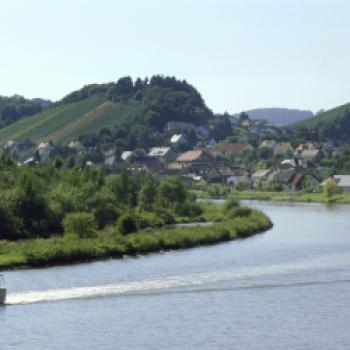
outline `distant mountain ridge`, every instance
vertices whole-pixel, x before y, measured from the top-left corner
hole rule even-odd
[[[273,125],[282,126],[294,123],[308,118],[313,117],[313,113],[308,110],[304,110],[283,108],[279,108],[262,108],[254,109],[246,111],[251,119],[262,119],[266,120]]]

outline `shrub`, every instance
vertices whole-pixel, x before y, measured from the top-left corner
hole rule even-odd
[[[94,211],[94,215],[97,222],[99,228],[101,229],[105,227],[106,225],[111,224],[120,216],[120,212],[113,204],[109,203],[108,203],[103,207],[101,206],[96,208]]]
[[[136,215],[137,225],[140,229],[142,229],[150,227],[159,227],[164,226],[164,221],[156,214],[152,212],[141,212]]]
[[[227,212],[234,208],[235,208],[239,207],[239,203],[237,199],[233,196],[232,195],[228,197],[224,207],[224,212]]]
[[[125,212],[127,213],[122,214],[117,221],[117,228],[119,233],[124,235],[129,233],[136,232],[138,228],[137,222],[137,218],[136,218],[134,213],[130,212]]]
[[[227,216],[232,219],[240,217],[246,217],[252,214],[252,209],[247,207],[237,207],[232,209],[228,212]]]
[[[324,188],[324,192],[329,199],[337,193],[337,185],[335,181],[331,178],[329,178],[326,182]]]
[[[167,225],[176,223],[176,221],[172,213],[169,211],[165,209],[161,208],[157,208],[155,211],[155,214],[160,218],[163,220],[164,224],[168,224]]]
[[[70,234],[77,235],[82,238],[92,238],[97,236],[97,227],[94,215],[90,213],[79,212],[77,213],[71,213],[66,215],[63,221],[63,225],[65,234],[69,235]]]
[[[203,212],[202,208],[196,203],[187,201],[184,203],[180,204],[176,206],[175,210],[177,214],[182,216],[193,217],[200,216]]]

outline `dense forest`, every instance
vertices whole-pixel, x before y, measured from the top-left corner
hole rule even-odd
[[[28,100],[21,96],[6,97],[0,96],[0,128],[4,127],[11,124],[24,117],[30,116],[40,112],[43,110],[43,106],[39,100]]]

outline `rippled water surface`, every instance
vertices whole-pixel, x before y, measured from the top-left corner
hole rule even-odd
[[[337,206],[329,208],[319,204],[298,204],[249,202],[249,205],[265,210],[274,223],[274,229],[248,239],[195,249],[151,255],[135,259],[114,260],[64,267],[8,272],[4,273],[9,291],[8,304],[0,309],[0,349],[32,349],[36,350],[57,349],[292,349],[350,349],[350,206]]]

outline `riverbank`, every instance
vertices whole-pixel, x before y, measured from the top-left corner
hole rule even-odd
[[[337,194],[329,198],[325,193],[316,193],[294,192],[273,192],[251,191],[238,191],[230,193],[238,200],[255,200],[278,201],[290,202],[311,203],[325,203],[350,204],[350,194]],[[203,199],[216,199],[225,198],[225,196],[217,197],[212,197],[207,193],[203,191],[194,191],[197,197]]]
[[[245,200],[258,200],[279,201],[313,203],[329,203],[346,204],[350,204],[350,194],[339,194],[329,197],[323,193],[315,193],[293,192],[268,192],[246,191],[232,193],[234,194],[235,198]]]
[[[41,267],[74,263],[109,258],[122,258],[128,255],[132,256],[163,251],[190,248],[202,245],[208,245],[246,237],[265,231],[272,227],[270,219],[261,212],[250,209],[244,212],[233,215],[232,212],[224,213],[223,207],[211,204],[205,204],[205,212],[204,219],[216,222],[209,226],[178,227],[170,228],[149,229],[126,235],[117,234],[115,228],[109,227],[99,232],[96,238],[64,237],[60,236],[44,239],[36,239],[16,241],[0,241],[0,270],[31,267]]]

